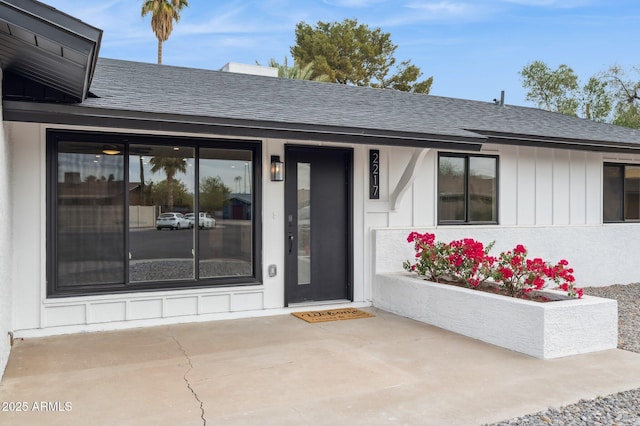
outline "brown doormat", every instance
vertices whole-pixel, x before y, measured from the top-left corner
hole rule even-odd
[[[296,312],[291,314],[297,317],[311,323],[343,320],[375,317],[375,315],[369,313],[355,308],[343,308],[339,309],[334,309],[318,311]]]

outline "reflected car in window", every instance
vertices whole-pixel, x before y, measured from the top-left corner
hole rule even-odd
[[[205,229],[214,228],[216,224],[216,220],[208,213],[200,212],[199,215],[199,229]],[[195,213],[189,213],[185,215],[185,216],[189,222],[191,228],[195,227]]]
[[[190,228],[190,224],[188,219],[184,215],[180,213],[168,212],[170,213],[163,213],[159,215],[156,221],[156,229],[160,230],[164,228],[175,229],[186,229]]]

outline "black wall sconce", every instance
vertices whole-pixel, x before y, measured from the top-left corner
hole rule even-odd
[[[271,156],[271,181],[284,181],[284,163],[280,160],[280,156],[274,156]]]

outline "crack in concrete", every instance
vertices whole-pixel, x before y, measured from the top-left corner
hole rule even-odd
[[[183,376],[183,380],[184,380],[189,390],[193,395],[196,400],[199,404],[201,414],[200,416],[203,422],[203,425],[206,426],[207,422],[205,416],[204,403],[199,397],[197,393],[193,388],[187,376],[193,368],[192,360],[186,351],[181,344],[176,338],[175,336],[171,335],[172,339],[174,340],[178,347],[181,352],[182,352],[188,363],[189,367]]]

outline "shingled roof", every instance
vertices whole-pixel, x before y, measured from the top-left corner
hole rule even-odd
[[[253,136],[415,146],[439,146],[443,144],[476,149],[486,142],[525,145],[539,145],[592,150],[640,150],[640,131],[531,108],[387,90],[308,81],[286,79],[99,58],[90,92],[95,95],[78,104],[62,105],[5,102],[5,119],[64,123],[113,126]]]

